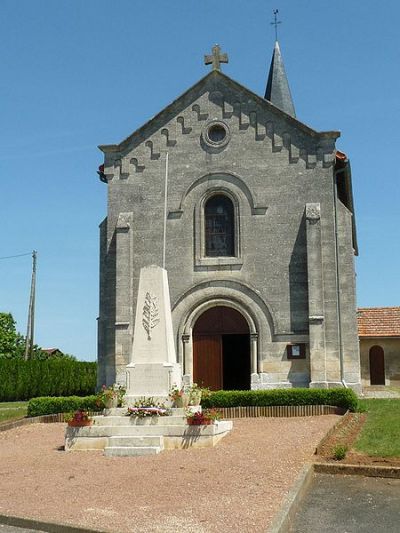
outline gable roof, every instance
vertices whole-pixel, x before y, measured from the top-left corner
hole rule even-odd
[[[181,106],[184,107],[184,103],[192,98],[197,97],[199,92],[206,87],[209,82],[220,82],[225,83],[237,92],[246,94],[246,98],[252,98],[259,105],[267,109],[273,114],[285,118],[292,126],[301,130],[306,134],[313,138],[326,138],[337,139],[340,135],[339,131],[331,131],[319,132],[311,128],[265,99],[261,97],[220,71],[216,70],[211,70],[208,74],[201,79],[147,122],[118,144],[100,145],[98,147],[103,153],[117,152],[125,148],[137,138],[144,138],[146,129],[151,129],[152,124],[161,122],[168,119],[173,111]]]
[[[400,307],[377,307],[375,308],[358,308],[358,313],[357,313],[359,337],[400,337]]]

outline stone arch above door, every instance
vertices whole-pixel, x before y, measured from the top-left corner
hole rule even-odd
[[[184,373],[190,380],[193,372],[193,356],[192,331],[197,318],[209,308],[219,306],[231,307],[239,312],[247,322],[249,328],[251,347],[251,374],[259,373],[260,361],[266,357],[266,346],[270,344],[275,330],[275,323],[274,318],[268,307],[258,294],[248,287],[238,282],[221,280],[213,280],[195,286],[178,298],[172,307],[174,330],[177,334],[177,350],[178,360],[183,366]]]

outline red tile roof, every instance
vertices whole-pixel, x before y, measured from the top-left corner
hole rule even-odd
[[[400,336],[400,307],[377,307],[375,308],[358,308],[358,327],[359,337],[395,337]]]

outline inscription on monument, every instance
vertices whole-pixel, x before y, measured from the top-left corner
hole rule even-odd
[[[143,308],[143,312],[142,323],[147,335],[148,340],[151,340],[151,333],[153,328],[158,324],[160,320],[159,315],[159,311],[157,305],[157,298],[150,293],[146,292],[145,301]]]

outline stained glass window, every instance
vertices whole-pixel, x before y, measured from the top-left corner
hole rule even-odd
[[[223,195],[214,195],[206,202],[205,209],[205,228],[206,256],[214,257],[219,256],[234,256],[234,208],[231,200]]]

